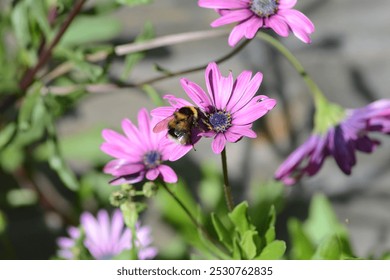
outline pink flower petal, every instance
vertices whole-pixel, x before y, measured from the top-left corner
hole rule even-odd
[[[245,35],[246,26],[242,24],[237,24],[232,30],[229,36],[228,40],[228,44],[232,47],[234,47]]]
[[[229,12],[225,14],[211,23],[211,27],[217,27],[235,22],[239,22],[244,20],[252,16],[253,12],[248,9],[241,9],[239,10],[232,10]]]
[[[248,5],[249,1],[247,0],[232,0],[228,1],[224,0],[199,0],[198,3],[199,7],[217,9],[230,9],[247,8],[249,4]]]
[[[213,138],[212,145],[212,149],[215,154],[220,154],[224,148],[226,143],[226,139],[223,133],[218,133],[214,139]]]
[[[263,26],[263,22],[264,22],[262,18],[260,18],[253,16],[255,17],[253,17],[247,21],[245,32],[245,37],[248,39],[253,39],[257,33],[259,29]]]
[[[292,30],[295,28],[300,29],[304,31],[309,34],[314,32],[315,31],[315,27],[311,20],[301,12],[297,10],[282,10],[278,12],[278,15],[282,16],[284,19],[288,24]]]
[[[212,104],[216,104],[219,95],[220,89],[220,82],[221,74],[217,65],[214,61],[208,64],[208,65],[205,72],[205,79],[208,92],[211,98]]]
[[[154,169],[150,169],[146,172],[146,176],[145,176],[148,180],[153,181],[157,178],[160,172],[159,171],[157,168],[152,168]]]
[[[232,93],[233,85],[233,76],[231,72],[230,72],[228,76],[229,77],[221,77],[220,82],[220,88],[218,94],[217,99],[215,104],[217,109],[225,110],[226,108],[227,103],[228,103]]]
[[[243,108],[247,103],[251,100],[258,90],[262,81],[263,76],[261,72],[257,72],[250,82],[246,84],[242,83],[238,84],[236,87],[234,95],[240,96],[239,95],[241,94],[237,94],[242,92],[241,97],[237,102],[237,98],[234,98],[235,104],[231,101],[232,105],[228,106],[229,110],[232,114]],[[240,85],[240,88],[238,87]]]
[[[297,1],[298,0],[279,0],[278,7],[279,10],[284,9],[289,9],[295,6],[295,5]]]
[[[200,86],[195,83],[184,78],[180,80],[182,86],[184,90],[191,99],[195,102],[197,106],[203,109],[205,109],[210,106],[212,104],[209,97]]]
[[[178,179],[178,178],[176,174],[172,168],[166,165],[159,165],[158,168],[162,177],[164,182],[169,183],[176,183]]]
[[[266,19],[265,20],[266,27],[267,26],[271,28],[279,35],[283,37],[287,37],[289,34],[289,30],[290,30],[288,25],[285,21],[284,18],[276,14]]]

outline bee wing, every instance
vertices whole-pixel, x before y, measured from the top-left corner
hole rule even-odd
[[[160,121],[154,126],[153,131],[155,133],[157,133],[168,129],[168,124],[173,118],[174,120],[174,116],[172,116],[174,115],[170,116]]]

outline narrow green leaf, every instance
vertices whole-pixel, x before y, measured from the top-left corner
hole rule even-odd
[[[27,7],[26,2],[20,1],[15,6],[12,11],[11,18],[11,19],[17,40],[21,47],[25,48],[29,45],[31,41],[31,37],[29,28],[29,24],[28,22],[29,16]]]
[[[78,15],[69,27],[67,31],[62,38],[60,42],[60,46],[78,46],[93,42],[97,42],[106,41],[114,38],[120,34],[122,27],[119,18],[111,16],[103,15],[95,15],[91,16],[87,15]]]
[[[12,137],[14,137],[16,130],[16,124],[14,122],[7,124],[0,132],[0,150],[10,142]]]
[[[323,194],[318,194],[313,197],[309,210],[309,216],[308,220],[304,223],[304,229],[308,234],[315,244],[319,244],[323,238],[333,234],[339,234],[341,233],[346,234],[346,231],[343,225],[341,225],[337,218],[336,214],[334,212],[330,203],[327,199]]]
[[[47,13],[48,15],[48,10],[46,6],[46,1],[45,1],[28,0],[29,11],[32,16],[37,23],[47,39],[48,38],[50,37],[51,29],[48,20]]]
[[[7,225],[7,221],[5,216],[1,210],[0,211],[0,236],[6,229]]]
[[[306,260],[311,259],[315,251],[315,249],[312,243],[304,231],[301,222],[295,218],[291,218],[288,222],[288,230],[290,238],[292,243],[291,254],[292,259],[301,260]]]
[[[233,249],[232,246],[232,241],[231,237],[232,235],[223,224],[219,218],[215,213],[211,213],[211,217],[212,223],[220,241],[231,251]]]
[[[248,203],[245,201],[235,207],[232,212],[231,211],[228,215],[230,219],[235,226],[237,231],[242,235],[246,232],[246,231],[255,229],[253,225],[252,226],[250,222],[247,213],[248,207]]]
[[[266,244],[268,244],[274,241],[276,236],[275,228],[274,226],[270,226],[266,232],[265,234]]]
[[[116,0],[117,3],[124,5],[130,6],[143,5],[148,4],[152,2],[152,0]]]
[[[138,52],[136,53],[132,53],[127,55],[125,59],[125,64],[123,72],[121,76],[122,79],[126,79],[129,75],[134,66],[141,60],[143,59],[145,55],[144,52]],[[146,22],[142,31],[135,39],[134,42],[143,42],[152,39],[155,35],[154,29],[152,23],[150,22]]]
[[[241,248],[239,244],[239,242],[237,238],[238,237],[234,237],[233,242],[233,249],[232,258],[236,260],[239,260],[243,259],[242,256]]]
[[[146,84],[142,86],[142,90],[146,93],[151,100],[155,107],[163,106],[164,105],[164,101],[161,96],[151,85]]]
[[[330,235],[323,240],[318,247],[314,255],[313,254],[313,259],[326,260],[336,260],[341,259],[342,253],[341,247],[337,236],[335,235]]]
[[[22,131],[28,130],[31,126],[32,120],[31,120],[33,112],[40,98],[40,88],[38,88],[34,90],[29,92],[24,99],[18,116],[18,129]]]
[[[240,243],[240,246],[242,249],[245,259],[251,260],[252,259],[257,255],[257,249],[255,241],[256,236],[258,235],[257,231],[249,230],[242,235]]]
[[[264,248],[259,256],[254,259],[261,260],[277,260],[282,259],[286,249],[286,245],[284,241],[276,240],[269,244]]]

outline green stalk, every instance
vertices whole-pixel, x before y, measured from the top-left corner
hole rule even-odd
[[[221,159],[223,172],[224,184],[224,191],[226,203],[229,211],[230,213],[234,208],[234,204],[231,189],[229,182],[227,165],[226,148],[226,147],[222,150],[221,155]]]

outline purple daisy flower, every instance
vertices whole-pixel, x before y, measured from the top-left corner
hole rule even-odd
[[[254,139],[257,135],[252,129],[252,123],[256,120],[263,116],[276,105],[276,101],[264,95],[254,96],[259,88],[262,81],[262,74],[259,72],[252,77],[252,71],[243,71],[234,82],[232,72],[226,77],[222,76],[216,63],[212,62],[207,67],[205,73],[205,78],[207,90],[207,94],[200,86],[184,78],[180,80],[184,90],[202,112],[207,116],[208,126],[208,130],[199,133],[195,135],[194,143],[200,139],[200,136],[213,137],[212,148],[213,152],[217,154],[221,153],[227,142],[237,142],[244,136]],[[163,118],[168,116],[183,106],[194,106],[185,100],[168,95],[163,98],[167,98],[172,107],[162,107],[154,110],[150,113],[159,118]]]
[[[130,229],[125,227],[121,211],[116,209],[113,214],[111,222],[107,210],[99,210],[96,219],[90,212],[84,212],[80,218],[81,223],[79,227],[83,230],[85,237],[83,243],[94,259],[111,259],[119,254],[124,250],[131,249],[132,245],[132,238]],[[142,227],[137,222],[136,229],[136,245],[138,252],[138,258],[142,260],[154,258],[157,254],[157,249],[150,246],[152,242],[150,227]],[[69,227],[68,232],[71,237],[60,237],[57,241],[59,248],[58,255],[63,258],[68,259],[74,259],[75,255],[73,251],[77,241],[81,236],[80,228]]]
[[[311,43],[309,35],[314,32],[315,28],[312,22],[304,14],[297,10],[292,9],[298,0],[199,0],[197,4],[201,7],[215,9],[220,13],[221,17],[211,23],[212,28],[237,22],[238,23],[231,32],[228,41],[230,46],[235,46],[239,40],[243,38],[252,39],[260,28],[271,28],[279,35],[283,37],[287,37],[291,31],[298,38],[305,43]]]
[[[287,185],[295,184],[304,175],[311,176],[315,175],[320,169],[326,157],[333,156],[338,166],[345,174],[350,175],[353,167],[356,163],[355,151],[359,151],[367,153],[372,153],[381,142],[368,136],[368,132],[380,132],[386,134],[390,134],[390,99],[382,99],[374,102],[362,108],[346,110],[344,119],[336,125],[331,127],[324,133],[316,133],[312,135],[285,160],[275,173],[275,178],[282,181]]]
[[[122,126],[125,136],[118,133],[112,130],[108,129],[103,130],[102,135],[106,142],[101,145],[101,150],[115,159],[106,164],[104,168],[104,172],[112,175],[116,178],[109,182],[113,185],[128,184],[133,184],[142,181],[145,177],[149,180],[154,181],[157,177],[161,177],[166,183],[173,183],[177,182],[177,176],[172,168],[162,163],[168,159],[172,149],[176,148],[175,144],[165,140],[165,133],[155,133],[151,132],[156,122],[151,122],[148,113],[146,109],[141,109],[138,114],[138,128],[127,118],[122,121]]]

